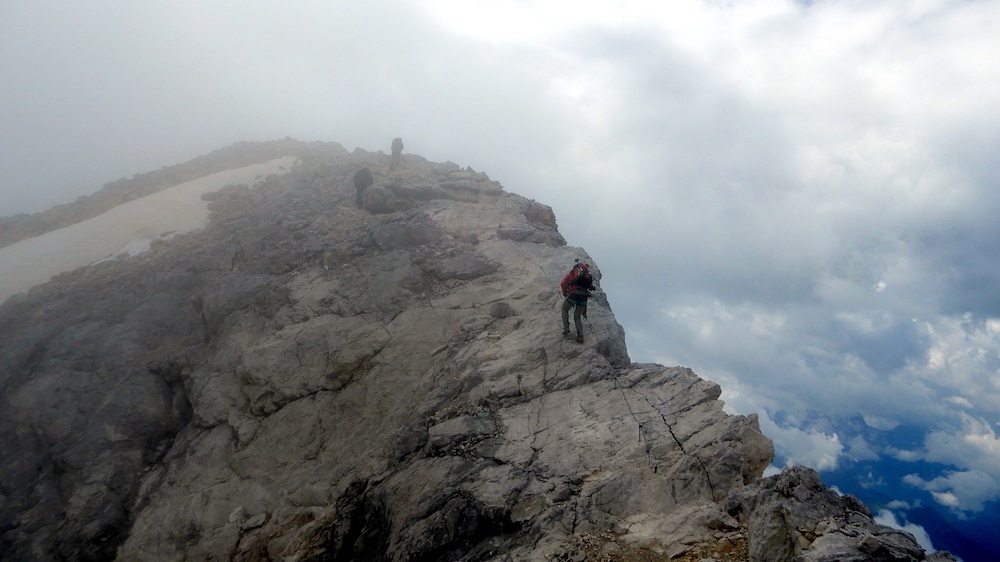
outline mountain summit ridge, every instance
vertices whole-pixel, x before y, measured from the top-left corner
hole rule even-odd
[[[722,411],[721,388],[684,368],[632,363],[607,295],[598,290],[590,303],[583,344],[560,335],[558,281],[577,258],[589,263],[599,288],[602,271],[582,249],[566,245],[550,207],[508,192],[484,173],[404,153],[401,165],[390,169],[388,156],[329,144],[284,142],[284,155],[299,158],[289,173],[263,178],[252,187],[233,185],[206,196],[212,213],[206,228],[153,242],[148,251],[68,272],[0,305],[0,445],[11,454],[0,463],[2,553],[17,560],[636,560],[709,555],[732,560],[947,560],[945,553],[927,556],[907,534],[876,525],[862,503],[826,490],[813,471],[798,468],[761,480],[774,452],[753,416],[729,415]],[[364,166],[375,175],[358,208],[351,177]]]

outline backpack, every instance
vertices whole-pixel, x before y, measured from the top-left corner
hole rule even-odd
[[[577,280],[582,276],[586,275],[589,276],[589,264],[581,263],[577,260],[571,271],[565,275],[560,284],[561,289],[563,296],[566,296],[576,285]]]

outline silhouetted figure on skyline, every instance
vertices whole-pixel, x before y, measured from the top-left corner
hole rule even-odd
[[[390,167],[394,168],[400,163],[401,159],[401,155],[403,148],[403,143],[401,138],[395,138],[391,144],[391,158]]]

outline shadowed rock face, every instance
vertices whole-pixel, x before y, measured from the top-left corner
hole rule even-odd
[[[769,489],[727,500],[759,477],[774,455],[755,418],[724,414],[718,386],[685,369],[631,363],[607,297],[599,291],[591,302],[585,343],[561,337],[558,282],[576,257],[593,263],[582,249],[565,246],[550,208],[506,192],[484,174],[411,156],[390,171],[387,156],[312,144],[289,174],[267,179],[254,189],[233,187],[212,195],[212,219],[207,229],[154,244],[149,252],[70,272],[0,306],[0,447],[0,524],[2,557],[20,560],[536,560],[565,556],[574,536],[613,530],[621,544],[671,556],[702,544],[743,539]],[[362,166],[372,170],[375,181],[358,209],[351,177]],[[600,286],[600,268],[590,268]]]

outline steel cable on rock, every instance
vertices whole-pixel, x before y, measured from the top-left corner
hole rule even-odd
[[[652,468],[655,474],[658,470],[658,465],[654,464],[651,452],[651,444],[649,440],[647,430],[645,426],[639,419],[632,407],[625,392],[625,387],[619,384],[618,377],[614,377],[614,386],[620,390],[624,401],[629,413],[638,426],[639,432],[639,441],[645,444],[645,452],[647,459],[647,465]]]

